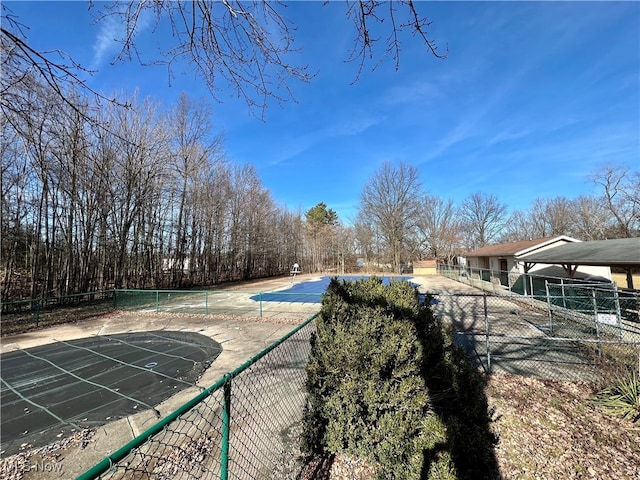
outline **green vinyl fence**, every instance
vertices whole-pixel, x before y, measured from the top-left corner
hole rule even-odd
[[[78,478],[82,480],[147,478],[160,479],[249,479],[294,478],[298,470],[296,450],[306,396],[305,390],[306,366],[310,351],[310,338],[315,329],[316,314],[289,333],[205,390],[197,396],[88,470]]]

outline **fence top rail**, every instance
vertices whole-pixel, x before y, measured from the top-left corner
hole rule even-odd
[[[549,285],[558,286],[563,286],[567,287],[580,288],[601,289],[611,291],[611,289],[616,287],[616,284],[613,282],[606,283],[602,282],[592,283],[558,283],[546,281]]]
[[[166,426],[194,408],[205,399],[221,388],[233,378],[240,374],[250,366],[255,363],[313,321],[320,314],[316,313],[292,330],[234,370],[223,375],[222,378],[174,411],[120,448],[79,476],[76,480],[92,480],[97,478],[111,468],[116,463],[122,460],[134,450],[142,445],[163,430]]]
[[[434,297],[447,297],[445,296],[454,297],[484,297],[488,296],[497,297],[512,298],[512,296],[507,295],[503,295],[493,294],[489,292],[482,293],[427,293]]]
[[[476,336],[483,337],[513,339],[526,340],[530,340],[538,342],[565,342],[582,343],[605,344],[630,346],[640,348],[640,342],[624,340],[609,340],[601,338],[600,339],[561,337],[556,337],[546,336],[542,337],[538,336],[516,335],[512,334],[479,332],[455,332],[455,335],[466,336]]]

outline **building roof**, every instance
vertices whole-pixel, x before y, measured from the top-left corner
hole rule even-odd
[[[518,260],[533,263],[558,264],[565,264],[595,266],[617,266],[629,268],[640,267],[640,238],[626,238],[620,239],[580,242],[564,244],[550,249],[517,256]]]
[[[507,243],[486,246],[466,254],[466,257],[484,257],[507,256],[512,256],[523,255],[531,252],[539,248],[561,240],[568,242],[580,242],[579,240],[566,236],[556,236],[554,237],[547,237]]]
[[[434,259],[429,259],[417,261],[416,260],[413,264],[414,268],[435,268],[437,265],[437,261],[434,257]]]

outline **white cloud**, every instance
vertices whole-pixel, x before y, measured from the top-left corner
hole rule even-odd
[[[118,15],[109,15],[103,17],[99,22],[100,27],[93,45],[93,50],[94,54],[92,64],[92,69],[97,69],[106,61],[111,61],[113,56],[117,55],[122,46],[122,39],[126,38],[127,34],[124,21]],[[143,10],[139,12],[136,20],[134,36],[139,34],[151,26],[153,22],[153,13],[147,10]]]
[[[119,45],[117,39],[122,38],[124,31],[123,25],[117,22],[114,17],[107,17],[100,22],[100,29],[96,37],[93,47],[94,54],[92,64],[92,69],[97,69],[104,61],[108,57],[117,52]]]

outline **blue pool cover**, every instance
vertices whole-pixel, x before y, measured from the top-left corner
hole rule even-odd
[[[253,295],[251,299],[256,301],[271,302],[286,302],[309,303],[320,303],[322,294],[326,291],[331,279],[337,277],[327,276],[314,280],[293,284],[288,289],[276,292],[270,292]],[[408,281],[412,277],[406,276],[387,277],[380,277],[385,285],[393,281]],[[368,276],[338,276],[338,280],[345,280],[350,281],[371,278]]]

